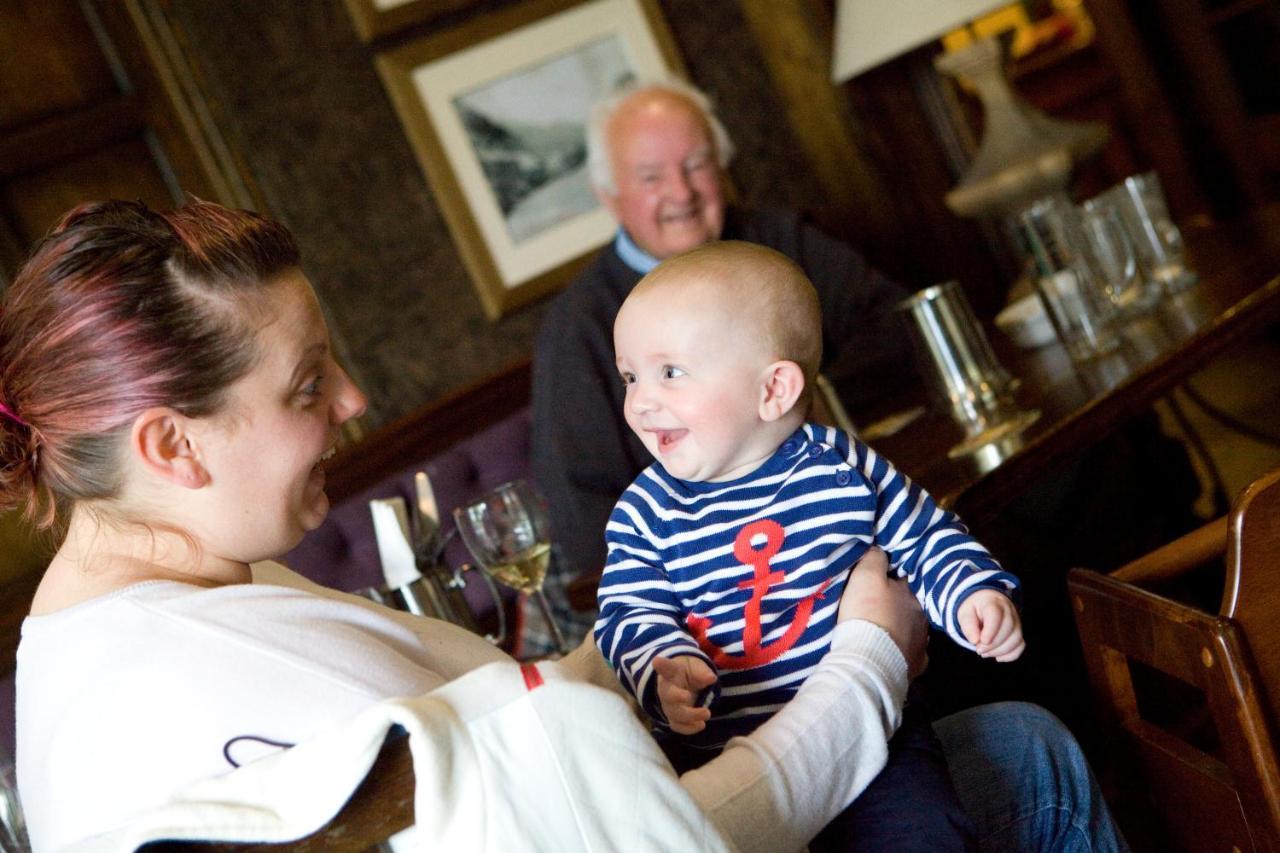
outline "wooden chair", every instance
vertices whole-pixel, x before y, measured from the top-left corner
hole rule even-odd
[[[1229,515],[1107,575],[1083,569],[1071,570],[1068,583],[1091,680],[1111,748],[1108,763],[1123,791],[1141,792],[1168,835],[1156,844],[1190,850],[1280,851],[1280,768],[1277,753],[1277,725],[1280,721],[1280,469],[1260,479],[1243,492]],[[1217,614],[1152,590],[1186,582],[1196,571],[1225,557],[1225,580]]]
[[[206,841],[198,842],[152,842],[140,848],[148,853],[163,853],[167,851],[191,851],[195,853],[243,853],[247,851],[281,851],[285,853],[360,853],[374,849],[396,833],[412,825],[414,818],[414,778],[408,738],[402,729],[396,729],[388,737],[370,771],[340,812],[323,827],[309,836],[288,843],[233,843]]]

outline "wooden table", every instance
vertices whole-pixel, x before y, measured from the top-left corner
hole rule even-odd
[[[1086,364],[1073,364],[1059,343],[1033,351],[1018,350],[997,330],[987,332],[999,359],[1022,383],[1014,395],[1020,408],[1040,410],[1041,417],[1022,433],[957,459],[948,459],[948,450],[964,439],[963,431],[946,414],[933,410],[892,435],[872,440],[873,446],[972,525],[989,520],[1057,460],[1097,440],[1147,407],[1232,345],[1280,319],[1280,206],[1271,206],[1241,220],[1218,225],[1189,223],[1183,227],[1189,266],[1199,274],[1199,283],[1187,292],[1163,300],[1157,312],[1126,325],[1120,351]]]

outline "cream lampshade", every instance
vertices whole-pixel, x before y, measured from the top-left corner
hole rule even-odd
[[[833,82],[842,82],[935,39],[992,9],[1008,4],[1009,0],[902,0],[894,3],[883,0],[840,0],[836,9],[835,26],[835,42],[832,73]]]
[[[960,50],[938,56],[934,66],[944,73],[969,79],[977,91],[984,110],[984,133],[976,155],[959,184],[946,195],[946,202],[955,214],[967,217],[1003,216],[1012,213],[1036,199],[1066,187],[1074,164],[1099,150],[1107,142],[1108,129],[1102,124],[1066,122],[1050,118],[1021,99],[1011,88],[1003,73],[1003,50],[995,38],[979,39]],[[1008,0],[905,0],[889,4],[880,0],[839,0],[836,13],[832,80],[839,83],[932,40],[990,10],[1008,4]]]

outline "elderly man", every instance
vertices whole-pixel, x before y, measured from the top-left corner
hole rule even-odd
[[[914,380],[909,341],[893,308],[908,292],[870,268],[855,251],[802,222],[796,213],[776,211],[749,212],[729,206],[724,199],[725,167],[732,154],[731,142],[701,93],[685,86],[661,83],[627,90],[594,107],[588,137],[590,174],[598,197],[620,224],[615,240],[574,280],[549,309],[535,347],[533,389],[533,451],[535,476],[549,503],[558,548],[547,590],[574,638],[590,629],[592,614],[571,614],[563,604],[562,585],[579,574],[599,572],[605,562],[604,527],[615,501],[651,458],[623,419],[623,389],[614,365],[612,326],[619,307],[641,277],[665,258],[721,237],[761,243],[783,252],[801,265],[818,290],[824,317],[824,368],[846,402],[855,407],[873,397],[879,384]]]

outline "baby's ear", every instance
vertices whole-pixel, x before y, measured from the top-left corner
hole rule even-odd
[[[773,422],[783,417],[793,410],[805,387],[804,373],[798,364],[792,361],[783,360],[772,363],[764,371],[762,375],[759,417],[766,422]]]

